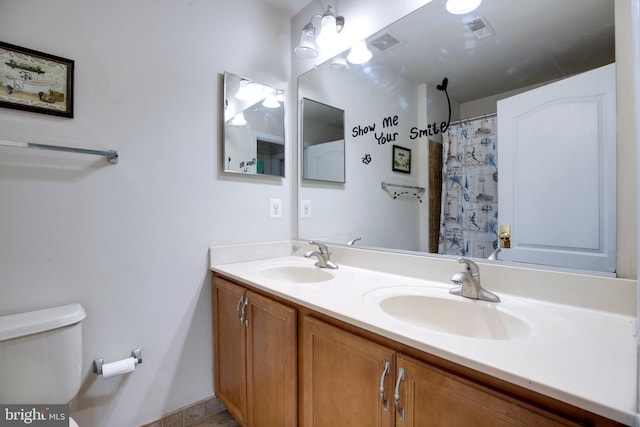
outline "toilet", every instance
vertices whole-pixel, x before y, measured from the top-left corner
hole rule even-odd
[[[0,395],[0,401],[4,404],[67,404],[74,398],[80,389],[82,372],[82,322],[86,315],[84,308],[79,304],[71,304],[57,307],[4,316],[0,316]],[[69,427],[77,427],[75,421],[69,417]]]

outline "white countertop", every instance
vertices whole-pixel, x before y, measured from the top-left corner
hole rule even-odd
[[[296,283],[266,279],[259,271],[269,266],[286,265],[313,266],[314,261],[297,256],[286,256],[271,259],[212,265],[211,269],[298,304],[399,342],[565,402],[628,425],[636,424],[637,341],[634,336],[635,316],[557,303],[499,292],[502,302],[499,310],[515,311],[522,306],[523,318],[530,322],[532,333],[524,338],[495,340],[460,336],[418,327],[386,315],[373,301],[377,293],[393,292],[392,287],[429,288],[431,292],[441,292],[444,298],[462,298],[448,295],[450,284],[365,269],[341,264],[338,270],[328,271],[335,276],[332,280],[315,283]],[[499,293],[488,285],[483,283],[487,289]],[[469,303],[491,304],[469,300]]]

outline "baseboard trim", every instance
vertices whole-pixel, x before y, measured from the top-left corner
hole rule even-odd
[[[195,424],[205,419],[225,410],[225,408],[219,400],[214,396],[210,397],[186,406],[167,414],[156,420],[146,424],[140,427],[187,427]]]

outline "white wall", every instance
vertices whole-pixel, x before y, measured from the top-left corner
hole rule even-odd
[[[308,71],[339,53],[349,48],[358,41],[362,40],[383,28],[431,1],[432,0],[396,0],[392,2],[385,0],[341,0],[334,2],[323,0],[312,0],[306,7],[292,18],[290,36],[292,60],[291,66],[292,86],[290,109],[292,115],[290,135],[296,135],[296,140],[300,139],[298,125],[296,119],[299,105],[296,91],[298,76]],[[293,49],[299,42],[302,29],[312,15],[324,13],[328,4],[332,4],[337,15],[344,15],[346,24],[340,34],[340,41],[332,49],[328,48],[323,49],[317,58],[311,60],[300,58],[293,54]],[[292,222],[294,233],[298,234],[298,226],[300,222],[300,238],[306,238],[302,222],[307,220],[294,217]],[[293,149],[294,162],[294,176],[302,176],[298,171],[300,164],[300,158],[296,145]],[[302,181],[293,184],[294,201],[302,198],[298,196],[298,186]],[[354,237],[355,230],[351,229],[346,231],[345,238]],[[312,212],[314,216],[322,214],[312,206]],[[422,158],[426,158],[420,153],[416,153]],[[427,206],[422,206],[423,211]],[[322,235],[321,229],[318,235]]]
[[[422,205],[417,198],[410,195],[393,198],[394,192],[402,192],[406,189],[388,187],[389,191],[382,190],[381,181],[402,185],[425,186],[427,182],[420,182],[419,170],[420,141],[409,139],[411,127],[418,126],[418,97],[415,85],[400,81],[386,90],[380,90],[373,82],[390,70],[378,69],[365,65],[351,65],[349,72],[324,67],[318,68],[312,76],[305,76],[304,88],[312,88],[299,93],[304,97],[344,110],[345,126],[345,158],[346,182],[338,184],[303,180],[299,191],[300,200],[311,200],[312,217],[299,219],[300,238],[346,242],[354,238],[363,238],[357,245],[414,250],[420,250],[420,234],[416,230]],[[392,152],[394,144],[411,150],[412,165],[410,174],[392,171]],[[369,103],[366,94],[376,89],[378,102],[374,104]],[[384,119],[397,117],[397,125],[384,127]],[[372,161],[365,164],[362,159],[368,154]]]
[[[81,303],[85,308],[83,387],[71,410],[80,426],[135,426],[213,394],[210,283],[206,253],[210,245],[291,239],[290,178],[257,178],[222,174],[220,164],[221,74],[226,70],[288,90],[290,78],[290,19],[255,0],[115,0],[106,2],[67,0],[53,2],[0,0],[0,40],[75,60],[75,118],[67,119],[0,108],[0,139],[118,150],[121,163],[111,166],[103,158],[0,147],[0,315],[75,302]],[[144,363],[130,376],[102,381],[90,372],[93,359],[102,356],[107,361],[123,358],[140,345]],[[286,216],[282,219],[268,219],[268,198],[283,198]]]

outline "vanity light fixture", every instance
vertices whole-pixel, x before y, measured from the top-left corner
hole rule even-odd
[[[314,58],[318,56],[318,51],[315,42],[315,28],[311,22],[311,21],[303,27],[301,39],[299,45],[293,50],[298,56],[306,59],[310,59]]]
[[[265,87],[261,84],[246,79],[242,79],[239,84],[239,88],[235,95],[236,98],[243,101],[247,101],[264,98]]]
[[[242,111],[241,113],[236,114],[229,122],[230,125],[235,126],[243,126],[247,124],[247,122]]]
[[[478,8],[481,4],[481,0],[447,0],[446,7],[447,11],[453,14],[466,14],[471,12]]]
[[[348,69],[349,67],[348,63],[344,54],[340,54],[331,59],[329,66],[332,69],[341,70]]]
[[[371,59],[372,55],[367,46],[364,39],[353,46],[348,54],[347,59],[350,63],[355,64],[361,64],[365,63]]]
[[[299,45],[293,51],[301,58],[311,59],[318,56],[318,47],[325,47],[330,46],[335,43],[338,36],[344,25],[345,19],[341,16],[336,16],[334,12],[333,8],[330,4],[323,15],[317,14],[313,15],[308,22],[303,28]],[[312,22],[314,18],[320,18],[320,32],[316,37],[316,29]]]
[[[280,107],[280,103],[278,100],[276,92],[278,91],[274,91],[272,92],[266,96],[262,104],[264,107],[269,108],[275,109]]]

